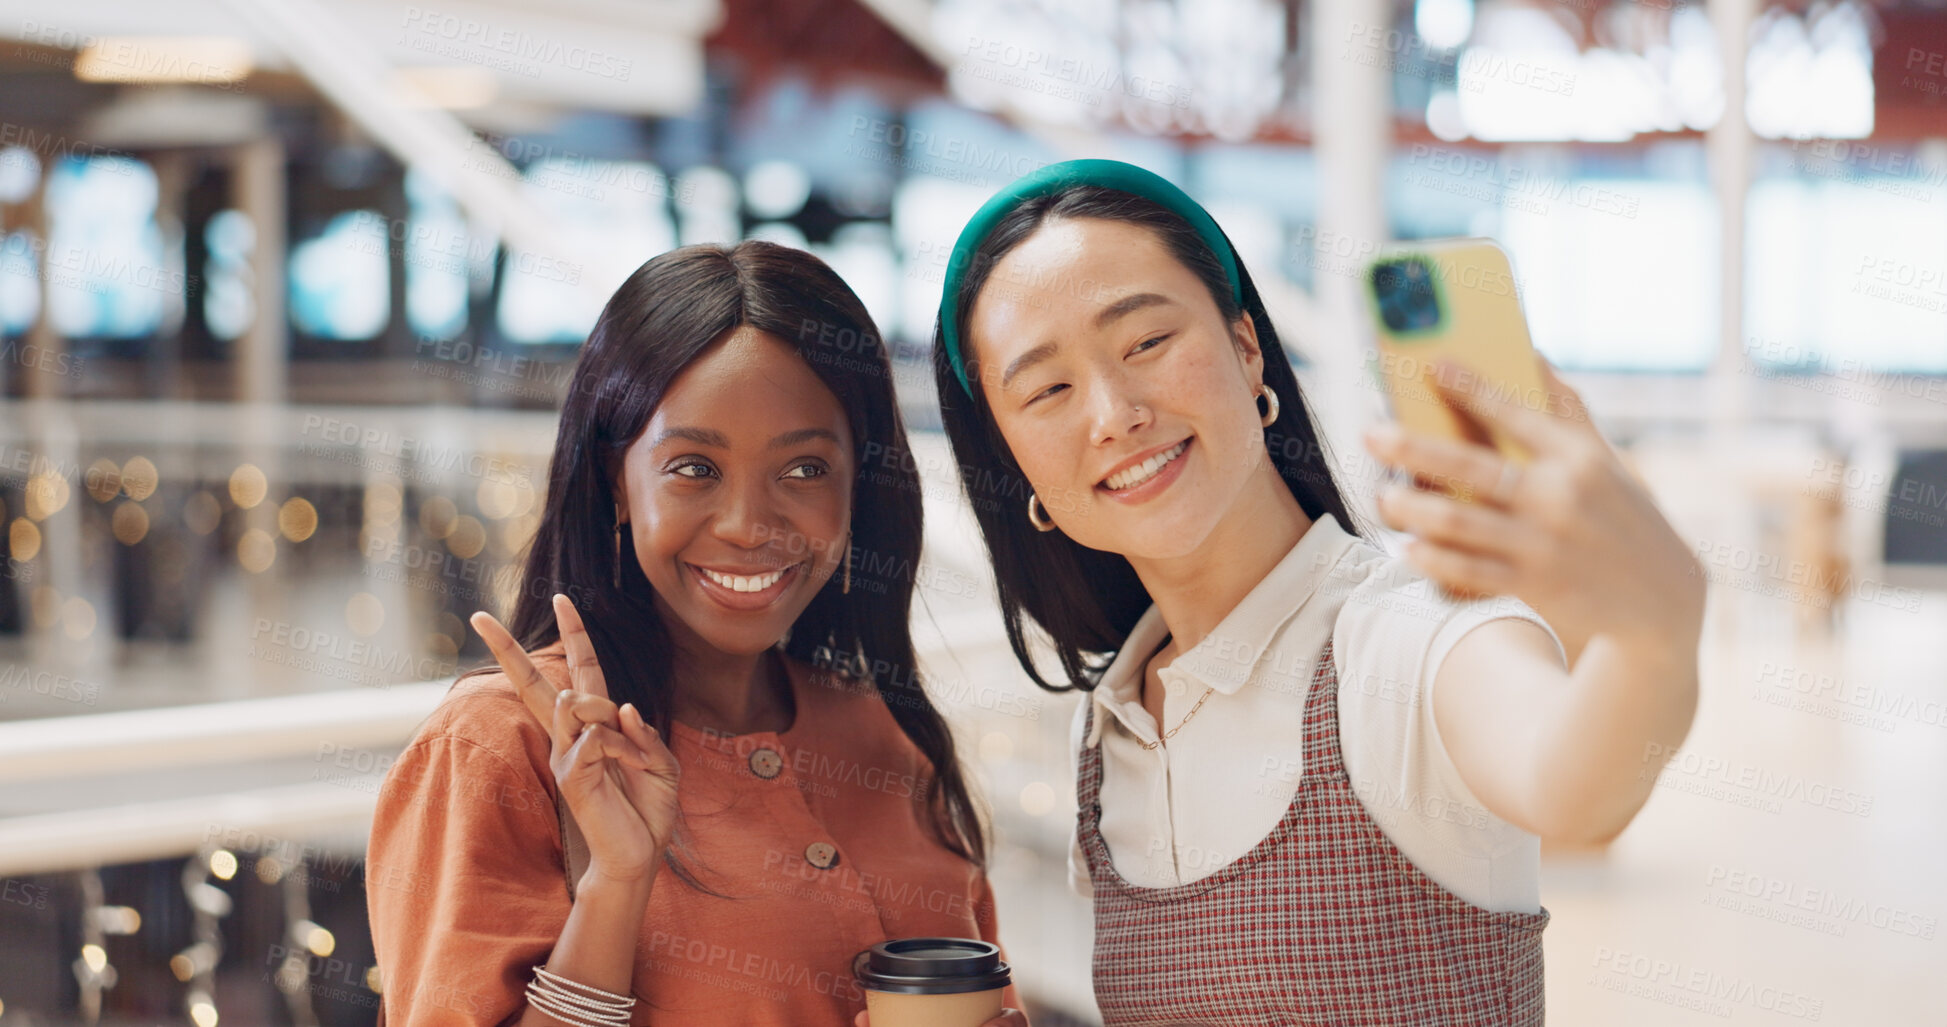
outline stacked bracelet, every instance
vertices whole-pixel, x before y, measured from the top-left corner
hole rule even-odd
[[[574,1027],[628,1027],[630,1012],[636,1001],[635,997],[619,995],[565,978],[540,966],[533,966],[534,977],[527,986],[527,999],[531,1005]]]

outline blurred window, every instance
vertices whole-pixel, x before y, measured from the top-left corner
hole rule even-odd
[[[158,182],[151,167],[132,158],[99,156],[82,158],[64,157],[53,166],[45,189],[50,238],[39,262],[46,280],[47,309],[55,331],[69,338],[140,338],[154,334],[183,303],[186,281],[179,238],[170,246],[157,222]]]
[[[469,282],[474,274],[488,275],[495,248],[491,240],[477,240],[452,197],[416,170],[408,169],[404,184],[411,211],[405,240],[405,300],[408,326],[417,337],[447,341],[458,336],[467,326]]]
[[[1915,153],[1880,144],[1822,140],[1775,147],[1765,155],[1771,168],[1755,180],[1747,198],[1747,354],[1763,364],[1829,371],[1861,368],[1947,374],[1947,158],[1939,145]]]
[[[212,216],[205,226],[204,235],[207,253],[203,299],[204,319],[212,335],[220,339],[233,340],[241,336],[255,318],[256,302],[250,261],[256,244],[256,228],[241,211],[226,208]]]
[[[565,252],[545,254],[510,248],[503,267],[497,321],[504,336],[517,343],[582,342],[608,298],[644,261],[675,247],[675,227],[669,212],[670,189],[667,178],[655,165],[645,162],[604,161],[575,156],[543,158],[526,168],[520,190],[554,226]]]
[[[390,279],[385,216],[374,210],[352,210],[333,215],[320,233],[291,247],[289,270],[291,318],[298,331],[323,339],[345,341],[370,340],[383,330],[390,316]]]

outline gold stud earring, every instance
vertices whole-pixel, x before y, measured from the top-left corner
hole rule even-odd
[[[1046,515],[1045,510],[1041,505],[1036,494],[1031,491],[1028,502],[1028,518],[1037,530],[1044,532],[1053,531],[1056,526]]]
[[[1280,410],[1278,397],[1275,391],[1267,385],[1262,387],[1259,393],[1266,401],[1268,411],[1261,415],[1261,425],[1267,428],[1276,421]]]
[[[851,536],[848,530],[848,539],[844,559],[844,566],[842,588],[842,594],[849,594],[851,581],[851,569],[852,549]]]

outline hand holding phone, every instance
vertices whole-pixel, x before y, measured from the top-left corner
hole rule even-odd
[[[1487,445],[1523,466],[1533,454],[1502,428],[1470,416],[1444,397],[1434,382],[1436,364],[1443,361],[1458,367],[1463,397],[1507,400],[1537,408],[1548,396],[1517,293],[1516,280],[1506,253],[1490,239],[1429,239],[1387,247],[1366,266],[1363,282],[1377,336],[1373,370],[1388,397],[1392,417],[1408,430]],[[1439,490],[1455,496],[1453,488],[1434,482]]]

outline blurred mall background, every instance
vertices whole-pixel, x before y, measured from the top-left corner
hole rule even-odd
[[[1073,699],[1034,690],[1009,658],[971,519],[960,504],[923,363],[946,252],[965,217],[997,186],[1045,162],[1089,154],[1134,160],[1177,180],[1214,211],[1259,278],[1355,492],[1376,479],[1355,432],[1379,413],[1351,273],[1381,240],[1464,234],[1496,237],[1511,251],[1538,345],[1578,388],[1712,573],[1703,701],[1695,730],[1637,823],[1605,850],[1545,853],[1549,1019],[1557,1024],[1940,1024],[1947,879],[1947,99],[1947,3],[1560,0],[0,0],[0,935],[0,1024],[372,1024],[378,1003],[360,860],[377,781],[452,674],[486,659],[463,618],[507,606],[516,554],[534,528],[557,405],[579,343],[608,292],[642,260],[678,244],[763,237],[809,248],[840,269],[896,345],[901,393],[930,489],[919,623],[932,681],[994,810],[1002,931],[1039,1025],[1092,1023],[1088,910],[1062,883],[1075,803],[1064,748]]]

